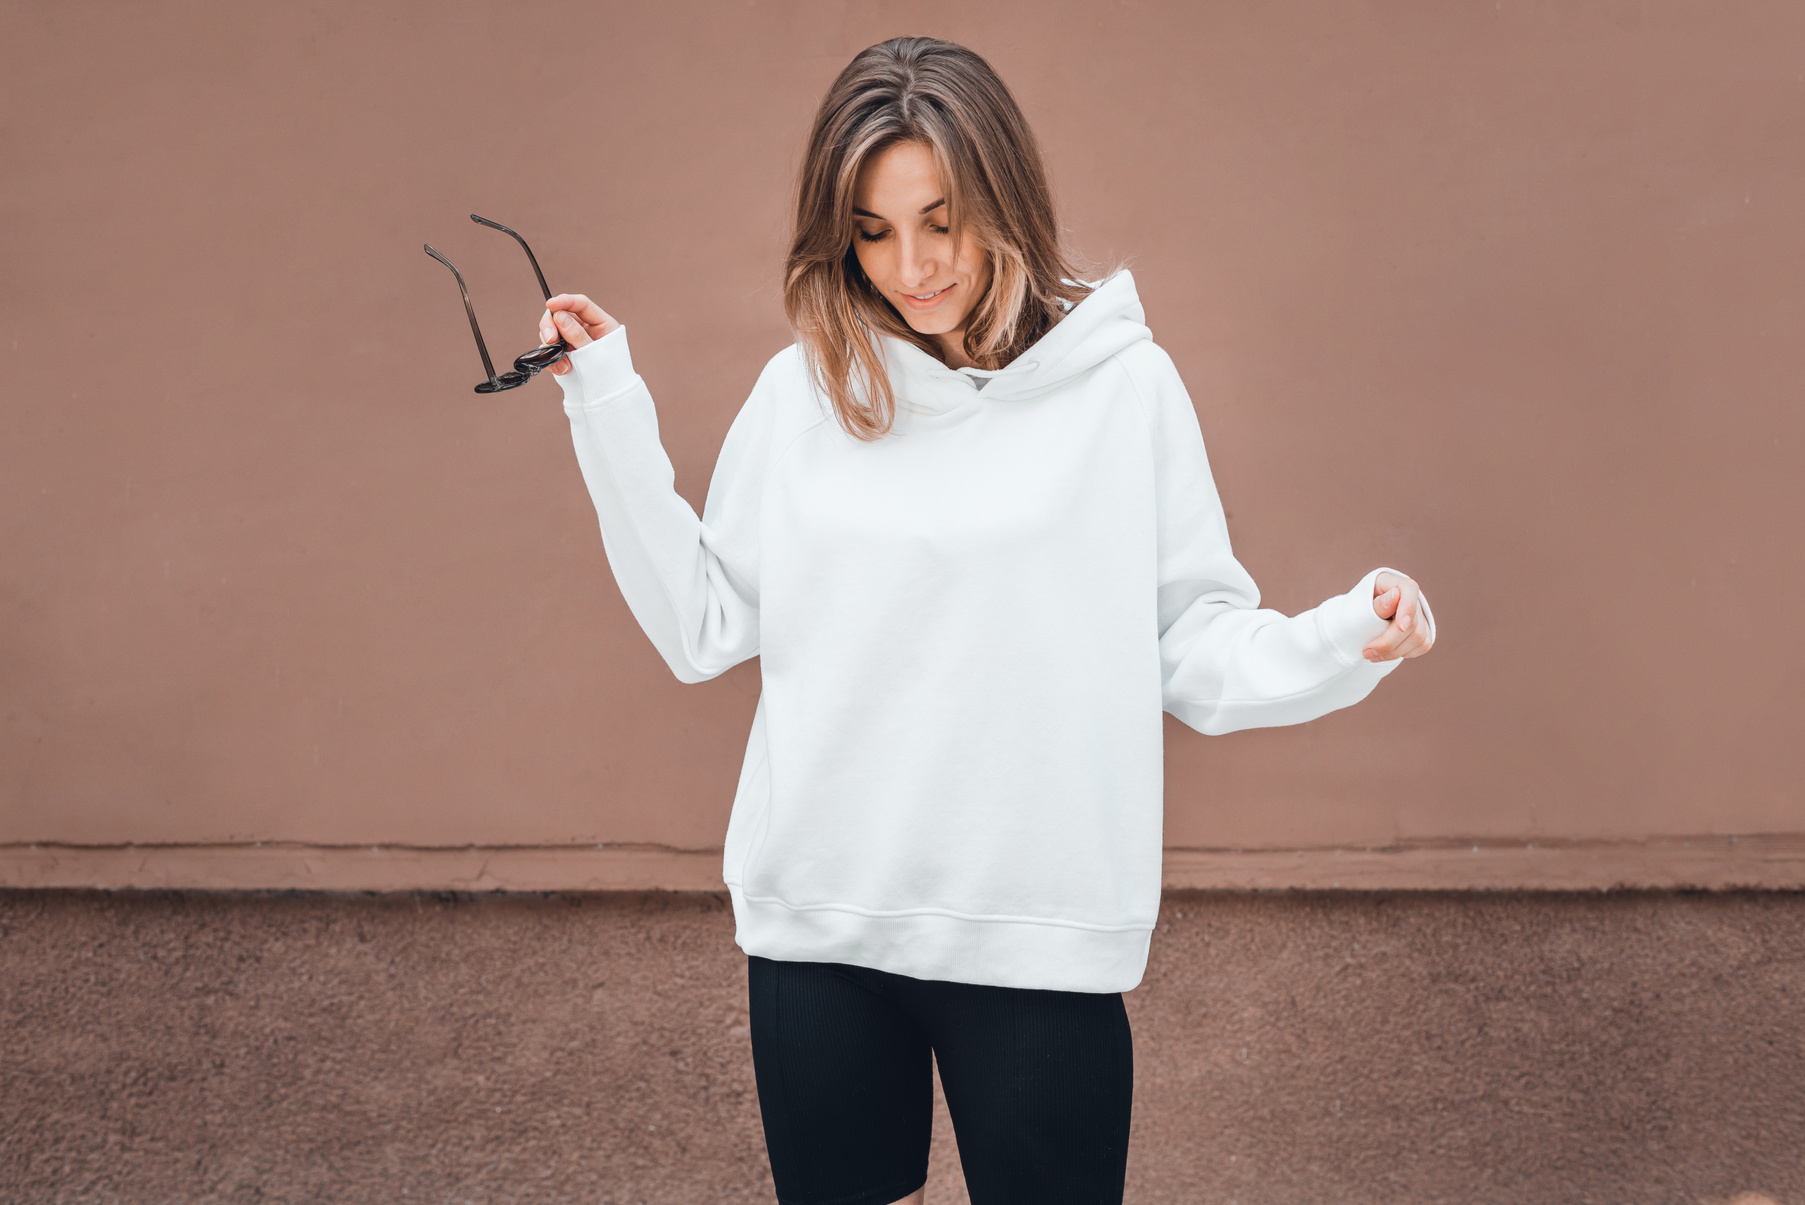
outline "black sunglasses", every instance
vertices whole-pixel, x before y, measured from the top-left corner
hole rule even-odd
[[[513,370],[496,375],[462,275],[452,263],[427,243],[424,247],[427,254],[450,269],[456,278],[488,379],[474,387],[476,393],[485,394],[511,389],[524,384],[539,372],[557,362],[571,347],[561,338],[555,344],[543,345],[516,358]],[[511,228],[471,213],[473,221],[513,236],[526,252],[546,300],[552,296],[535,257],[525,240]]]

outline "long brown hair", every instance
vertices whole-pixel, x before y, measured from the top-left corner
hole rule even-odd
[[[893,423],[895,403],[876,334],[890,334],[943,359],[935,341],[914,331],[862,272],[854,248],[853,190],[860,167],[873,155],[899,142],[914,141],[929,147],[948,200],[953,246],[968,228],[991,260],[992,284],[970,314],[964,337],[966,355],[982,369],[1001,368],[1055,325],[1066,306],[1087,294],[1060,242],[1051,195],[1037,144],[1012,94],[983,57],[957,44],[925,37],[900,37],[872,46],[855,57],[836,79],[817,111],[800,176],[794,237],[786,266],[784,304],[817,385],[826,393],[843,428],[861,439],[881,438]]]

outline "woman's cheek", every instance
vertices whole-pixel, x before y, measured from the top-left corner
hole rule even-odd
[[[886,277],[879,248],[881,244],[866,243],[855,235],[853,244],[856,258],[867,279],[881,292],[886,288],[885,281]]]

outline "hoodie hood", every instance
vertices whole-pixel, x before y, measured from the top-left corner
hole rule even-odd
[[[883,335],[881,342],[899,410],[938,414],[981,400],[1012,401],[1029,399],[1056,388],[1091,369],[1137,341],[1152,339],[1131,273],[1124,268],[1100,283],[1046,334],[1003,369],[992,371],[969,368],[953,370],[909,342]]]

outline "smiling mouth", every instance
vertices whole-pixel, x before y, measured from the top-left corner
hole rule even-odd
[[[938,290],[924,295],[904,293],[904,297],[915,306],[925,305],[936,300],[953,287],[952,283]]]

